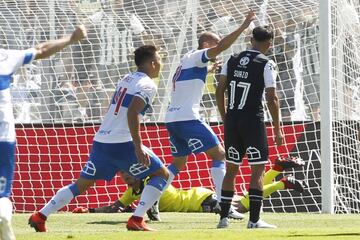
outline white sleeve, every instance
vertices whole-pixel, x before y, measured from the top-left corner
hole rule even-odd
[[[30,48],[32,49],[22,50],[6,50],[8,51],[10,60],[12,63],[14,73],[17,69],[26,64],[28,64],[33,61],[36,56],[37,51],[36,50],[35,48]]]
[[[207,67],[208,65],[208,61],[210,60],[208,56],[207,55],[207,50],[209,49],[200,49],[202,50],[197,50],[192,53],[190,53],[189,58],[194,62],[196,66],[201,67]]]
[[[140,83],[139,83],[137,91],[134,95],[135,96],[139,97],[147,104],[151,105],[152,102],[157,90],[157,88],[154,82],[150,79],[148,81],[144,81]]]
[[[226,62],[222,67],[220,75],[228,76],[227,75],[228,63],[228,59]]]
[[[265,86],[265,88],[276,88],[276,82],[277,74],[276,65],[274,61],[273,60],[269,60],[266,64],[264,68],[264,72],[263,74]]]

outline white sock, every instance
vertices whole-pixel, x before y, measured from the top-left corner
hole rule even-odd
[[[221,195],[222,183],[226,172],[225,167],[224,161],[214,160],[213,161],[213,166],[211,169],[211,173],[214,185],[215,185],[215,189],[217,198],[217,201],[220,202],[221,200]],[[215,161],[218,164],[214,164]],[[220,161],[220,165],[219,163]]]
[[[164,188],[164,191],[170,184],[171,186],[172,181],[174,180],[175,176],[170,170],[169,172],[169,176],[167,180],[166,185]]]
[[[0,198],[0,220],[8,222],[11,222],[12,216],[13,207],[11,202],[9,198],[5,197],[1,197],[3,198]]]
[[[40,211],[41,213],[47,217],[51,214],[59,210],[68,204],[74,197],[74,196],[72,192],[69,187],[70,186],[65,186],[57,191],[57,192],[53,197]]]
[[[167,180],[166,185],[163,190],[165,190],[172,182],[176,176],[179,172],[179,170],[174,166],[176,165],[170,164],[168,167],[169,172],[169,176]]]
[[[9,198],[5,197],[1,197],[3,198],[0,198],[0,239],[5,240],[15,240],[15,236],[12,227],[11,223],[13,206]]]
[[[157,188],[147,184],[144,189],[141,195],[141,197],[138,205],[133,215],[133,216],[142,217],[143,217],[148,209],[160,198],[162,191],[161,191]]]

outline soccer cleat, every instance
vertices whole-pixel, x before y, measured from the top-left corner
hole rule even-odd
[[[225,217],[221,219],[220,218],[219,224],[218,222],[217,228],[221,229],[224,228],[228,228],[229,226],[229,219]]]
[[[279,181],[282,181],[284,183],[285,187],[285,189],[293,189],[298,192],[302,193],[306,187],[305,183],[302,181],[296,179],[290,175],[284,177]]]
[[[150,220],[155,221],[161,221],[159,210],[159,205],[158,201],[156,202],[155,202],[153,206],[146,212],[148,217],[149,217]]]
[[[88,213],[89,211],[89,209],[85,207],[77,207],[71,212],[74,213]]]
[[[301,167],[305,165],[305,162],[299,157],[291,157],[283,158],[285,157],[280,157],[275,160],[275,164],[274,168],[280,170],[280,171],[287,170],[292,168]]]
[[[221,212],[221,208],[219,202],[217,202],[213,209],[213,212],[216,214],[220,214]]]
[[[28,221],[28,223],[30,226],[30,227],[34,228],[36,232],[47,232],[46,226],[45,225],[46,217],[40,213],[38,212],[34,212],[30,217]]]
[[[156,230],[149,227],[145,222],[143,218],[140,220],[135,219],[138,217],[131,216],[129,219],[127,224],[126,227],[129,231],[156,231]]]
[[[273,229],[278,228],[274,225],[269,224],[264,221],[260,219],[255,223],[254,223],[250,221],[248,223],[247,227],[248,229],[259,228],[269,228]]]
[[[244,219],[244,215],[235,210],[234,206],[230,205],[232,206],[230,207],[228,217],[232,219],[235,219],[240,220]],[[213,212],[216,214],[220,214],[221,212],[221,208],[219,204],[217,203],[215,207],[213,208]]]
[[[233,206],[231,206],[229,210],[229,214],[228,217],[232,219],[235,219],[240,220],[244,219],[244,215],[241,213],[237,212]]]
[[[3,240],[13,240],[17,239],[15,237],[11,223],[12,222],[7,221],[4,219],[0,219],[0,239]]]

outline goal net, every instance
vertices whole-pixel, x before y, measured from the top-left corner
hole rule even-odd
[[[264,211],[283,212],[321,212],[321,160],[320,143],[320,96],[319,9],[317,1],[303,0],[229,0],[221,1],[199,0],[18,0],[1,1],[0,18],[0,46],[4,48],[25,49],[47,40],[59,38],[71,32],[77,24],[84,23],[88,30],[88,38],[77,45],[71,46],[47,60],[37,61],[19,71],[14,77],[11,89],[17,130],[17,160],[13,192],[14,208],[19,212],[30,212],[40,208],[62,187],[77,179],[91,149],[92,139],[112,98],[115,85],[127,72],[135,70],[133,55],[134,49],[144,44],[154,44],[160,47],[163,64],[160,77],[155,79],[158,89],[152,108],[147,112],[141,129],[144,142],[168,165],[172,160],[167,132],[163,122],[169,100],[172,77],[183,54],[197,47],[197,36],[204,31],[212,31],[223,37],[241,24],[248,9],[253,8],[258,16],[252,27],[240,37],[232,47],[220,56],[224,61],[234,52],[244,50],[249,47],[251,28],[262,23],[274,27],[275,36],[269,56],[277,63],[279,73],[277,85],[285,137],[285,146],[275,148],[269,113],[266,114],[270,155],[267,170],[271,167],[278,156],[299,156],[307,162],[304,167],[279,174],[273,181],[277,181],[287,174],[292,174],[297,179],[305,181],[308,186],[303,195],[291,190],[283,190],[273,193],[264,203]],[[350,0],[332,0],[332,39],[333,133],[335,185],[335,208],[337,212],[360,212],[359,197],[360,161],[359,123],[360,117],[360,70],[359,2]],[[112,202],[127,188],[118,176],[110,182],[98,181],[95,187],[71,202],[64,210],[71,210],[77,206],[98,207]],[[174,181],[173,186],[186,189],[197,186],[213,189],[209,168],[212,162],[204,154],[190,157],[186,168]],[[217,110],[214,95],[218,74],[208,74],[201,107],[201,117],[210,124],[219,137],[223,140],[223,130]],[[250,179],[250,169],[245,160],[236,179],[236,189],[238,196],[245,193]]]

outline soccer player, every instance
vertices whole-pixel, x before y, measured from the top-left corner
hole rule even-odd
[[[151,220],[160,221],[159,211],[164,212],[214,212],[217,210],[216,206],[217,202],[215,193],[209,189],[201,187],[195,187],[188,190],[184,190],[176,188],[171,185],[169,185],[161,196],[159,201],[155,204],[146,212]],[[122,171],[120,174],[123,180],[128,186],[128,188],[119,199],[109,206],[105,206],[93,209],[92,208],[88,209],[83,207],[79,207],[73,210],[74,213],[83,213],[87,212],[96,213],[112,213],[125,211],[126,208],[131,205],[134,201],[139,200],[141,194],[149,179],[148,178],[142,179],[137,179]],[[235,219],[244,219],[243,215],[233,210],[232,210],[228,217]]]
[[[34,60],[46,58],[54,54],[69,45],[77,42],[86,36],[86,28],[82,25],[77,27],[71,35],[58,40],[50,41],[41,44],[31,49],[25,50],[10,50],[0,49],[0,154],[0,235],[0,239],[6,240],[15,238],[11,225],[12,211],[12,204],[9,198],[11,193],[11,189],[15,165],[15,152],[16,146],[15,127],[12,104],[11,102],[10,85],[13,74],[22,66],[29,63]]]
[[[148,183],[145,187],[141,196],[140,203],[133,214],[128,221],[127,226],[128,230],[147,231],[153,230],[145,224],[143,217],[145,213],[155,202],[159,198],[168,178],[168,171],[159,158],[149,149],[142,145],[140,134],[140,120],[151,103],[156,91],[156,86],[152,79],[157,77],[159,73],[161,63],[161,59],[156,47],[149,45],[145,45],[136,49],[134,53],[135,64],[137,65],[137,71],[127,75],[118,83],[115,93],[102,123],[94,138],[92,149],[88,160],[82,170],[79,178],[76,182],[64,187],[60,189],[52,199],[38,212],[33,213],[29,219],[29,223],[36,231],[43,232],[47,231],[45,226],[45,222],[50,214],[57,211],[62,208],[78,195],[83,193],[94,184],[95,180],[102,179],[109,181],[113,178],[118,171],[122,170],[137,178],[141,179],[150,176]]]
[[[275,228],[275,226],[271,225],[260,219],[260,212],[262,204],[263,194],[263,179],[265,164],[268,160],[268,147],[266,129],[264,122],[264,115],[262,101],[264,90],[265,89],[267,104],[271,114],[273,122],[275,138],[275,142],[277,146],[281,146],[283,141],[283,136],[280,124],[279,113],[279,104],[276,92],[276,79],[277,73],[275,63],[264,55],[270,47],[273,39],[273,33],[271,28],[259,26],[253,29],[251,43],[253,48],[232,56],[223,67],[220,77],[216,93],[217,103],[224,125],[225,149],[226,147],[227,163],[226,174],[223,182],[221,194],[221,215],[218,228],[225,228],[229,226],[228,214],[228,210],[231,204],[234,193],[234,180],[238,171],[238,165],[242,163],[245,152],[251,169],[251,178],[249,187],[250,213],[250,217],[247,228]],[[225,108],[225,98],[224,93],[227,88],[228,98],[227,108]]]
[[[298,192],[302,193],[306,187],[304,182],[296,179],[290,175],[285,176],[279,181],[272,182],[281,172],[291,169],[291,168],[302,167],[306,164],[301,158],[292,157],[290,158],[278,158],[275,162],[274,166],[264,174],[263,187],[263,197],[265,198],[269,196],[274,192],[284,189],[292,189]],[[249,205],[250,202],[249,197],[249,193],[246,193],[245,195],[239,198],[235,196],[232,203],[232,206],[235,206],[237,211],[241,213],[245,213],[249,211],[250,206]]]
[[[213,212],[218,213],[216,196],[214,192],[204,187],[196,187],[186,190],[178,189],[170,185],[164,192],[161,197],[158,206],[154,206],[146,212],[151,220],[160,221],[160,217],[159,212]],[[278,158],[272,168],[265,173],[264,180],[264,197],[267,197],[276,191],[284,189],[293,189],[299,192],[303,192],[305,186],[303,182],[290,176],[285,176],[279,181],[273,182],[273,179],[278,176],[281,172],[293,168],[305,166],[303,159],[292,157],[294,158]],[[145,185],[147,184],[148,178],[144,179],[137,179],[124,172],[120,174],[123,180],[128,186],[128,188],[119,199],[110,205],[97,208],[91,208],[79,207],[73,210],[73,213],[109,213],[126,212],[133,203],[135,201],[139,199]],[[245,194],[244,196],[235,196],[232,204],[237,208],[238,212],[236,211],[229,213],[229,217],[235,219],[243,219],[243,215],[237,212],[246,213],[249,209],[249,195]]]
[[[170,184],[179,171],[185,166],[188,156],[192,153],[198,153],[205,152],[212,160],[212,164],[211,173],[217,195],[219,198],[223,179],[225,174],[225,152],[216,135],[207,124],[200,119],[199,111],[200,103],[203,93],[206,77],[208,70],[208,63],[210,60],[214,62],[219,54],[230,47],[244,30],[247,28],[255,17],[254,11],[250,10],[242,25],[221,40],[218,35],[210,32],[206,32],[200,35],[198,42],[198,49],[189,52],[184,55],[173,78],[173,89],[170,104],[167,111],[165,120],[167,129],[169,133],[173,161],[169,168],[170,177],[167,184]]]

